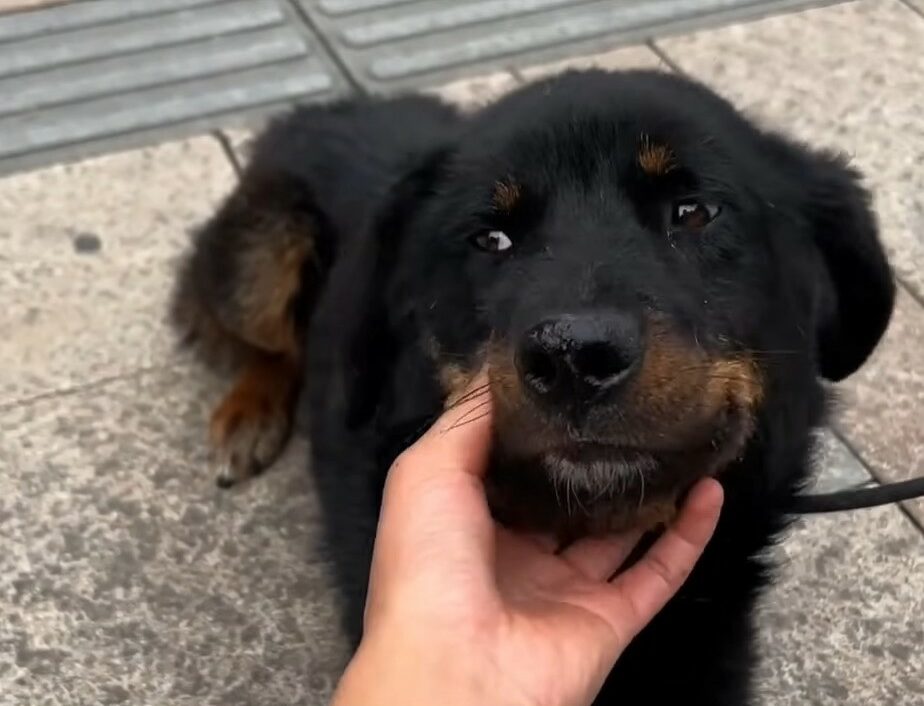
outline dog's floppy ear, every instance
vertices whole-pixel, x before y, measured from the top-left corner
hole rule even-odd
[[[861,186],[859,173],[846,165],[844,159],[827,155],[815,155],[805,207],[826,272],[816,314],[818,318],[817,338],[819,371],[827,379],[838,381],[853,373],[862,365],[878,343],[889,323],[895,299],[895,284],[892,271],[879,238],[876,219],[871,209],[870,194]]]
[[[781,167],[788,189],[798,189],[792,194],[798,203],[802,222],[809,225],[817,255],[814,277],[817,360],[820,375],[832,381],[839,381],[856,371],[873,351],[888,326],[894,303],[896,284],[879,236],[877,221],[871,207],[871,196],[861,183],[861,175],[842,157],[823,152],[814,152],[775,136],[768,136],[768,149]]]

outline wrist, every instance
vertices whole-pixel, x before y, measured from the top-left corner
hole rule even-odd
[[[480,674],[465,660],[459,659],[458,653],[465,648],[450,649],[436,645],[416,645],[405,636],[387,641],[364,637],[335,691],[331,706],[446,706],[483,706],[491,700],[484,682],[486,669]]]

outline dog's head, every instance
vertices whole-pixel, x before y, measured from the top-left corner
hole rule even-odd
[[[893,282],[864,193],[854,173],[831,156],[813,153],[755,128],[712,92],[682,79],[649,72],[615,73],[572,73],[520,91],[473,117],[456,142],[433,157],[416,175],[413,215],[398,268],[401,298],[439,372],[448,404],[453,404],[477,371],[487,366],[496,413],[496,463],[489,483],[496,511],[513,522],[549,527],[569,517],[586,529],[607,529],[660,519],[696,477],[718,472],[740,457],[779,385],[814,384],[816,374],[835,381],[853,372],[871,352],[887,324],[893,302]]]

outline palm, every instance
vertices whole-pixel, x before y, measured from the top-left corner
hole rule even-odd
[[[601,603],[604,598],[609,602],[613,600],[614,584],[607,582],[623,562],[637,542],[640,535],[635,532],[600,540],[587,539],[573,545],[563,552],[555,552],[549,540],[529,538],[499,528],[496,547],[496,578],[500,595],[512,607],[543,606],[540,614],[547,615],[550,608],[557,606],[571,619],[580,620],[579,614],[585,614],[614,632],[617,628],[605,619],[607,611]],[[578,610],[577,615],[568,609]]]
[[[612,600],[617,588],[606,580],[613,571],[610,566],[620,564],[638,539],[635,534],[606,540],[588,540],[562,554],[555,553],[547,542],[524,537],[500,529],[497,534],[496,553],[496,578],[505,629],[500,643],[504,646],[502,659],[504,678],[514,684],[528,703],[584,703],[592,693],[572,693],[578,684],[590,689],[598,688],[612,663],[612,650],[621,650],[631,638],[632,628],[611,622]],[[562,674],[571,676],[562,680]],[[575,679],[581,673],[585,678]]]

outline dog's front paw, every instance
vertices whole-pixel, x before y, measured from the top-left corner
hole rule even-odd
[[[264,471],[280,456],[291,433],[297,387],[296,369],[291,363],[279,357],[266,357],[252,362],[246,366],[229,393],[213,412],[210,424],[210,438],[216,473],[216,483],[224,489]]]

